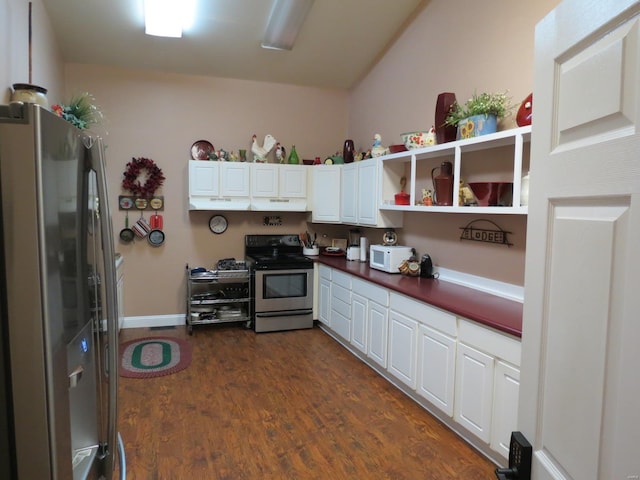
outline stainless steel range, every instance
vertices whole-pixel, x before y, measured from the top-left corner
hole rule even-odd
[[[310,328],[313,327],[313,260],[302,255],[302,245],[297,235],[245,235],[245,251],[246,261],[253,273],[254,311],[254,327],[256,332],[264,332]]]

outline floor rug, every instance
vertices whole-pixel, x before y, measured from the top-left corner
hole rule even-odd
[[[120,361],[119,370],[121,376],[135,378],[151,378],[175,373],[188,367],[191,362],[192,347],[188,342],[180,339],[167,337],[147,337],[126,342],[120,345]]]

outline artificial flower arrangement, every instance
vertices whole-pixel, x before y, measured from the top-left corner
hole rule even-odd
[[[510,114],[512,108],[511,101],[506,92],[501,93],[484,93],[478,94],[474,93],[473,96],[462,105],[456,101],[452,107],[445,121],[445,125],[458,126],[459,122],[470,117],[477,115],[494,115],[500,119]]]
[[[86,92],[72,98],[68,105],[60,104],[53,105],[52,110],[55,114],[68,121],[78,128],[83,130],[89,128],[90,125],[99,123],[103,118],[102,114],[96,105],[94,97],[90,94]]]

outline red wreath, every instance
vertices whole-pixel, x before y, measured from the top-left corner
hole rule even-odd
[[[122,184],[122,188],[131,192],[133,195],[145,197],[152,196],[160,186],[161,187],[165,178],[161,169],[157,166],[152,159],[142,158],[134,158],[127,163]],[[143,185],[139,179],[142,170],[146,170],[146,180]]]

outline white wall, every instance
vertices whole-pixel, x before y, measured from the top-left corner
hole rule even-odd
[[[282,213],[283,226],[279,227],[263,227],[264,213],[246,212],[226,212],[230,225],[223,235],[213,235],[207,227],[212,212],[188,212],[187,169],[191,145],[200,138],[210,141],[216,149],[237,150],[244,147],[250,156],[251,136],[256,133],[261,144],[265,134],[270,133],[289,150],[294,143],[301,159],[326,156],[342,146],[346,130],[347,92],[343,91],[239,80],[170,74],[93,65],[70,64],[66,67],[67,96],[87,90],[94,95],[106,118],[106,122],[100,129],[106,136],[106,154],[116,247],[124,256],[125,290],[125,312],[127,316],[174,314],[185,311],[185,265],[213,268],[218,259],[230,257],[244,259],[244,235],[250,233],[297,233],[308,228],[305,213]],[[116,235],[125,224],[125,213],[117,210],[117,195],[128,193],[121,190],[122,175],[127,162],[133,157],[151,158],[162,169],[166,179],[164,186],[156,193],[165,196],[164,227],[167,242],[159,248],[153,248],[143,239],[130,244],[121,244]],[[131,212],[130,221],[137,221],[139,213]],[[151,212],[144,212],[147,220]]]
[[[533,89],[533,63],[534,29],[537,22],[556,6],[559,0],[538,0],[532,3],[507,0],[485,0],[478,2],[463,0],[432,0],[367,76],[351,91],[349,110],[349,136],[354,139],[357,148],[370,148],[375,133],[381,133],[384,145],[402,143],[400,133],[428,129],[433,125],[437,95],[442,92],[454,92],[461,103],[474,93],[508,91],[516,107]],[[478,216],[412,213],[405,215],[404,227],[399,234],[401,243],[417,248],[420,253],[429,253],[438,265],[519,285],[524,284],[524,257],[526,233],[526,216],[496,216],[492,219],[503,229],[512,232],[513,247],[459,241],[460,229]],[[513,117],[504,122],[503,128],[515,126]]]
[[[25,0],[0,0],[0,86],[2,90],[0,94],[0,103],[8,103],[12,91],[11,86],[15,83],[29,83],[29,38],[28,34],[29,2]],[[58,103],[62,101],[63,86],[63,61],[45,9],[39,0],[34,0],[32,4],[32,70],[31,83],[48,89],[48,98],[50,103]]]

